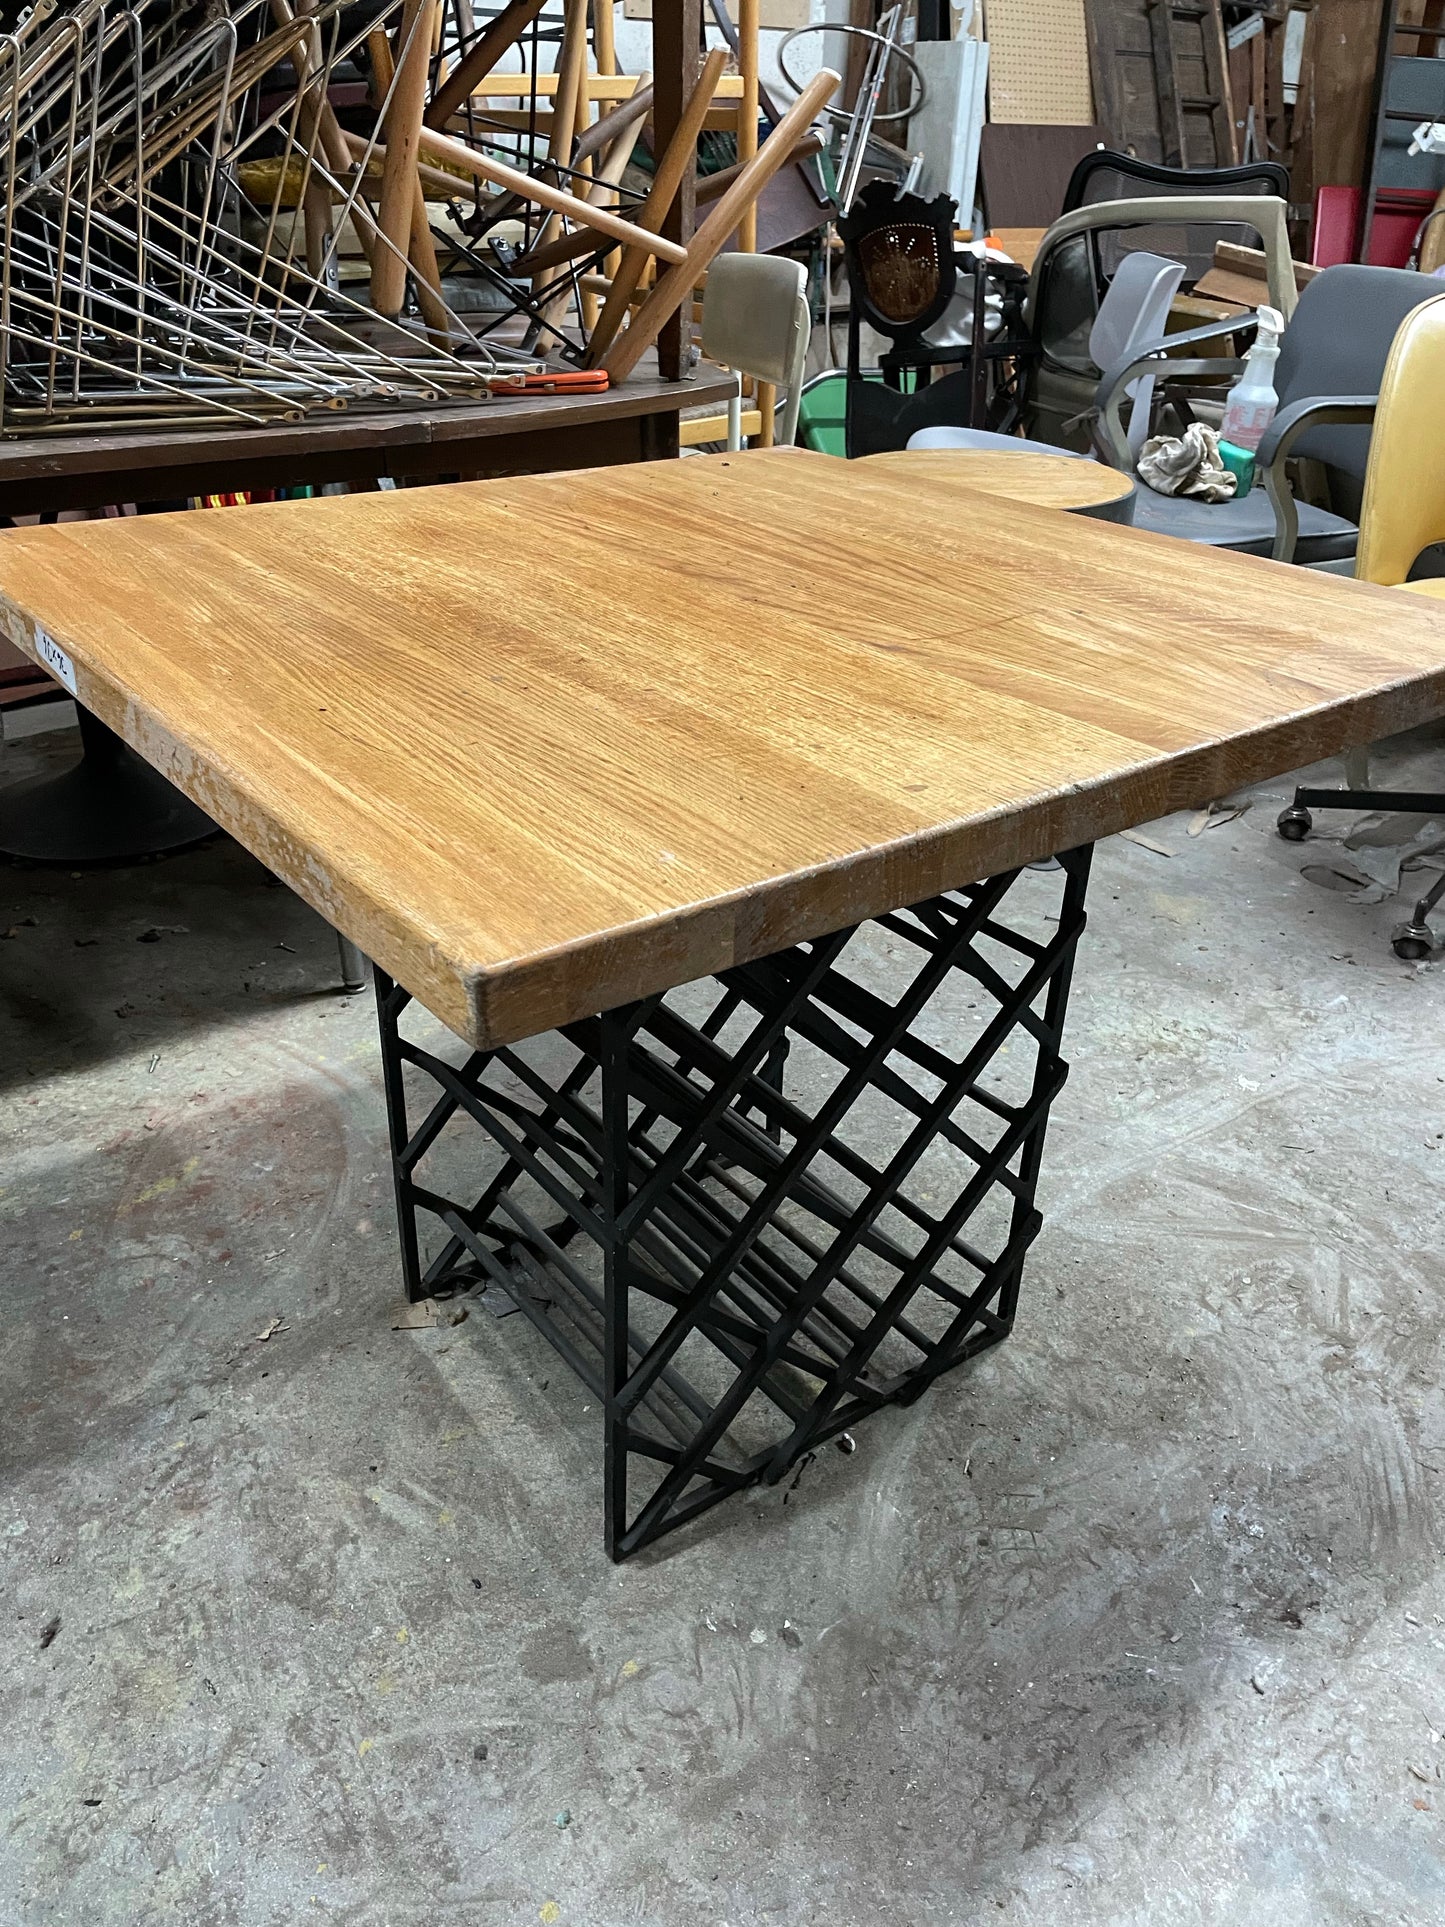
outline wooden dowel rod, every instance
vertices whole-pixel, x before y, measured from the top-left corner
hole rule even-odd
[[[559,77],[554,73],[538,74],[507,72],[488,76],[471,91],[477,99],[527,98],[534,94],[544,101],[555,95]],[[614,102],[629,99],[640,83],[636,77],[628,74],[606,76],[590,73],[585,76],[585,91],[589,100]],[[714,95],[722,101],[735,102],[741,98],[742,84],[738,74],[723,74]],[[729,111],[728,127],[734,127],[736,112],[735,107]]]
[[[595,228],[580,228],[560,237],[545,248],[538,247],[515,263],[516,271],[521,274],[559,264],[600,249],[609,238]],[[741,167],[740,163],[699,179],[696,194],[698,206],[704,206],[719,199],[737,178]],[[822,142],[814,133],[797,144],[785,164],[794,164],[810,158],[821,150]],[[429,181],[440,179],[434,170],[423,167],[423,176]]]
[[[684,262],[670,267],[621,339],[614,344],[602,361],[615,383],[629,374],[664,326],[690,294],[700,276],[724,246],[749,205],[754,203],[770,179],[785,165],[794,145],[838,87],[840,76],[825,67],[812,80],[697,229]]]
[[[428,216],[424,191],[420,178],[414,176],[414,198],[410,234],[410,258],[414,270],[418,305],[428,328],[434,337],[439,334],[445,339],[451,334],[452,323],[443,303],[439,265]]]
[[[594,38],[594,49],[598,75],[613,76],[616,72],[614,0],[593,0]]]
[[[608,237],[641,249],[671,263],[679,263],[686,258],[686,250],[603,208],[596,207],[546,182],[535,178],[430,129],[422,129],[421,152],[462,168],[466,173],[595,228]],[[422,176],[430,185],[453,184],[453,178],[428,167]],[[361,136],[345,135],[352,152],[359,156],[366,151],[367,143]],[[384,163],[385,149],[372,148],[372,159]]]
[[[587,58],[587,0],[564,0],[563,36],[558,62],[558,83],[553,105],[553,121],[549,144],[549,159],[566,165],[570,160],[575,136],[578,105]]]
[[[635,94],[600,117],[578,141],[577,156],[596,153],[614,143],[637,121],[651,111],[655,91],[650,74],[641,77]]]
[[[466,102],[481,80],[487,77],[505,52],[519,40],[542,10],[545,0],[510,0],[502,13],[493,20],[437,92],[426,111],[426,125],[436,128],[444,126],[451,114]]]
[[[586,70],[588,0],[563,0],[562,38],[557,63],[557,86],[548,143],[548,160],[565,167],[570,162],[575,141],[578,103]],[[561,218],[553,212],[544,224],[539,239],[544,245],[557,238],[561,229]],[[555,277],[552,271],[544,270],[533,288],[539,294]]]
[[[450,337],[451,323],[441,296],[440,272],[428,218],[419,162],[413,166],[413,195],[409,221],[408,254],[414,271],[418,306],[434,340],[444,342]],[[372,59],[376,85],[383,95],[391,87],[394,71],[390,44],[384,33],[377,32],[369,38],[369,52]],[[368,257],[375,275],[375,251],[368,249]]]
[[[609,237],[602,235],[595,227],[575,230],[533,250],[514,264],[517,275],[527,275],[561,265],[568,261],[598,250],[609,244]]]
[[[719,48],[708,55],[674,135],[657,164],[653,185],[637,218],[638,227],[650,230],[660,227],[684,173],[694,160],[698,136],[728,54]],[[586,365],[597,366],[628,314],[628,305],[646,262],[647,254],[635,246],[626,250],[613,275],[611,292],[592,334]],[[650,251],[665,261],[672,257],[654,242]],[[689,250],[681,250],[685,261]]]
[[[623,103],[609,115],[601,117],[614,122],[614,130],[599,169],[599,177],[605,178],[615,186],[619,184],[635,148],[635,126],[651,108],[655,95],[652,72],[646,70],[639,78],[638,86],[630,102]],[[621,249],[612,249],[603,265],[608,284],[621,259]],[[595,302],[590,305],[587,317],[589,336],[598,319],[598,310]],[[619,113],[634,117],[619,123]],[[595,190],[588,197],[595,201],[601,197]],[[610,9],[611,0],[601,0],[603,4]]]
[[[631,157],[635,144],[633,124],[645,116],[652,98],[652,90],[649,84],[627,106],[630,117],[625,124],[614,129],[614,135],[600,156],[597,167],[595,185],[588,191],[586,199],[595,203],[603,202],[615,193]],[[582,157],[584,141],[579,139],[577,150],[578,159]]]
[[[416,174],[424,187],[451,199],[458,199],[467,189],[468,183],[456,175],[419,161]],[[340,132],[344,158],[336,171],[343,177],[368,150],[369,142],[362,136]],[[368,181],[374,179],[379,185],[384,148],[370,146],[370,164],[367,170]]]
[[[406,264],[412,232],[416,179],[415,169],[425,101],[436,0],[405,0],[399,31],[400,59],[392,82],[383,83],[375,46],[372,59],[378,64],[377,86],[391,89],[383,127],[386,149],[377,222],[390,247],[373,251],[370,298],[377,312],[392,318],[400,313],[405,296]]]

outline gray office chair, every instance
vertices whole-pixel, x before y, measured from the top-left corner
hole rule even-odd
[[[1347,265],[1328,268],[1305,287],[1283,335],[1274,379],[1281,406],[1257,453],[1257,468],[1265,486],[1219,505],[1161,494],[1141,485],[1135,507],[1135,525],[1210,545],[1307,564],[1346,562],[1355,552],[1358,518],[1377,394],[1395,332],[1407,313],[1440,290],[1431,279],[1405,270]],[[1155,341],[1109,370],[1097,390],[1096,446],[1111,465],[1133,473],[1136,460],[1122,421],[1126,390],[1150,366],[1187,415],[1181,389],[1211,384],[1220,399],[1244,367],[1236,358],[1178,358],[1178,351],[1252,333],[1253,322],[1235,318]],[[1324,465],[1332,506],[1329,510],[1293,499],[1285,463],[1309,458]]]

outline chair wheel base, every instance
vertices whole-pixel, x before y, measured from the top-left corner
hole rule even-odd
[[[1313,819],[1310,810],[1300,805],[1291,805],[1281,812],[1277,819],[1277,830],[1279,835],[1286,840],[1297,842],[1305,839],[1312,829]]]
[[[1436,948],[1435,935],[1428,925],[1417,923],[1408,923],[1398,927],[1392,934],[1391,942],[1395,955],[1404,961],[1421,961],[1427,959]]]

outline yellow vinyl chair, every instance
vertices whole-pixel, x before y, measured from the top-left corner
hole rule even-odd
[[[1442,605],[1442,650],[1445,654],[1445,577],[1406,580],[1424,550],[1445,541],[1445,297],[1443,293],[1408,312],[1396,333],[1382,380],[1371,440],[1354,574],[1356,578],[1436,600]],[[1277,821],[1280,835],[1301,841],[1312,828],[1312,808],[1361,808],[1445,817],[1445,792],[1380,792],[1366,788],[1324,790],[1301,787]],[[1408,961],[1427,957],[1437,946],[1427,919],[1445,888],[1445,871],[1415,907],[1412,919],[1392,933],[1395,953]]]

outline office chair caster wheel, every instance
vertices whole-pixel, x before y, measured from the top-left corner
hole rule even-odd
[[[1392,935],[1392,947],[1396,956],[1405,961],[1420,961],[1429,957],[1435,948],[1434,934],[1428,925],[1413,923],[1400,926]]]
[[[1303,841],[1312,828],[1312,815],[1308,809],[1300,805],[1291,805],[1281,812],[1277,820],[1277,832],[1283,838],[1290,841]]]

